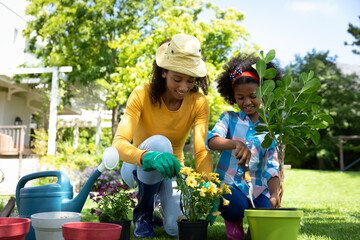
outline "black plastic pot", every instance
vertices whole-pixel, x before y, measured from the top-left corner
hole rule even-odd
[[[122,226],[121,236],[120,236],[119,240],[129,240],[130,238],[131,221],[132,220],[121,220],[117,221],[102,221],[100,222],[106,223],[110,223],[117,224]]]
[[[187,220],[178,221],[179,236],[179,240],[206,240],[207,238],[207,232],[208,222],[204,220],[200,220],[196,222],[190,222]]]

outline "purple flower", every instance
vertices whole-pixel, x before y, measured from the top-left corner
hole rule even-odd
[[[94,195],[91,191],[89,195],[91,200],[92,198],[93,200]]]
[[[130,196],[133,198],[137,198],[138,196],[136,192],[133,192],[129,193],[129,197]]]
[[[99,216],[100,216],[102,212],[100,211],[102,210],[98,209],[96,211],[96,215]]]

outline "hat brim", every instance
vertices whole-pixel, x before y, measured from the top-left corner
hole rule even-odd
[[[158,49],[156,53],[156,62],[158,66],[163,68],[169,70],[185,74],[194,77],[205,77],[207,74],[207,72],[205,63],[201,58],[199,62],[200,63],[195,66],[188,67],[179,65],[177,65],[170,63],[169,62],[166,58],[165,52],[168,46],[168,44],[162,44]]]

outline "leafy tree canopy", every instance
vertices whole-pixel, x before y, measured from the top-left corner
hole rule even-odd
[[[175,34],[184,33],[196,36],[202,44],[202,53],[207,65],[210,79],[214,79],[228,57],[242,49],[242,51],[253,51],[256,47],[247,43],[248,33],[240,23],[244,18],[243,14],[233,9],[222,10],[210,3],[206,3],[201,0],[162,0],[158,1],[146,0],[103,0],[99,1],[89,0],[32,0],[25,13],[35,18],[28,25],[24,33],[29,42],[27,50],[42,59],[43,66],[55,66],[68,65],[73,66],[73,72],[69,74],[69,80],[63,84],[64,95],[70,99],[76,92],[74,86],[79,82],[86,86],[94,87],[94,83],[103,86],[107,91],[107,107],[114,110],[118,105],[123,106],[133,88],[139,84],[149,82],[155,52],[161,41]],[[210,89],[209,100],[214,123],[217,119],[220,111],[224,110],[225,104],[215,90]],[[206,22],[200,20],[201,16],[211,16],[210,20]]]
[[[360,27],[356,26],[351,23],[349,23],[349,26],[347,31],[356,39],[350,44],[346,42],[345,41],[345,45],[350,45],[358,48],[359,49],[354,49],[351,51],[355,54],[360,54]],[[359,15],[359,19],[360,21],[360,17]]]
[[[308,52],[302,59],[298,54],[295,58],[295,62],[286,67],[285,72],[293,76],[298,76],[302,72],[314,71],[314,76],[320,80],[321,84],[320,95],[322,99],[318,108],[325,113],[331,115],[334,120],[334,124],[329,128],[324,129],[320,131],[320,143],[316,146],[310,143],[307,144],[305,153],[300,160],[297,152],[286,155],[290,157],[293,155],[296,166],[307,168],[317,168],[317,160],[321,159],[325,160],[324,167],[329,168],[336,168],[338,165],[338,140],[334,136],[347,135],[360,135],[360,123],[358,120],[360,116],[360,96],[358,93],[360,89],[360,77],[354,74],[349,75],[342,73],[336,64],[336,57],[329,56],[329,51],[323,52],[318,52],[312,49],[312,52]]]

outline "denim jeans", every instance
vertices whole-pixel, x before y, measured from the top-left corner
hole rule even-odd
[[[173,236],[178,236],[178,230],[177,221],[178,217],[182,214],[180,207],[180,191],[172,188],[178,185],[174,179],[164,180],[161,174],[157,170],[151,171],[144,171],[142,167],[124,162],[121,168],[121,175],[123,179],[131,188],[135,188],[133,175],[133,171],[136,170],[138,179],[145,184],[152,185],[162,181],[158,194],[160,198],[161,206],[164,212],[164,228],[168,235]],[[155,135],[150,137],[140,144],[138,148],[142,150],[165,152],[173,153],[171,142],[165,137],[160,135]]]
[[[242,191],[238,188],[234,186],[231,189],[232,194],[226,194],[225,193],[224,198],[230,201],[230,204],[228,206],[224,206],[220,207],[221,215],[224,219],[230,222],[237,222],[243,219],[244,217],[244,213],[245,209],[247,209],[251,206],[251,202],[250,201]],[[268,198],[262,194],[260,194],[257,198],[253,199],[255,207],[258,208],[270,208],[270,202]]]

